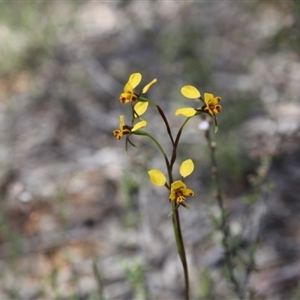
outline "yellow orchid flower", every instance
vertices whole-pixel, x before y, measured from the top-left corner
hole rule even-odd
[[[145,122],[144,120],[137,123],[132,127],[125,124],[125,117],[122,115],[120,115],[120,119],[119,130],[114,130],[113,133],[115,138],[119,140],[120,140],[123,135],[127,135],[133,133],[139,129],[145,127],[147,124],[146,120]]]
[[[214,97],[214,95],[209,93],[205,93],[204,96],[204,101],[205,105],[202,108],[202,110],[209,114],[213,117],[215,117],[215,114],[221,113],[220,112],[222,108],[221,105],[217,104],[221,101],[221,98],[219,97]]]
[[[147,93],[150,88],[157,82],[156,78],[154,79],[145,86],[140,94],[135,93],[135,88],[138,86],[142,79],[142,75],[139,73],[135,73],[131,74],[127,83],[125,84],[123,94],[122,92],[119,99],[121,103],[126,103],[133,102],[137,100],[141,94],[143,94]]]
[[[184,203],[187,199],[185,197],[194,195],[194,192],[190,189],[186,187],[182,180],[177,180],[179,181],[176,181],[171,184],[169,200],[171,201],[176,200],[176,206],[182,204],[185,206]],[[161,186],[165,186],[169,188],[167,184],[167,181],[165,176],[160,170],[156,169],[153,169],[149,171],[148,172],[151,181],[154,185]],[[191,159],[187,159],[181,163],[179,171],[181,176],[184,178],[188,176],[193,172],[194,168],[194,164],[192,160]]]
[[[194,194],[193,190],[189,189],[181,180],[177,180],[179,181],[176,181],[171,184],[171,188],[170,193],[169,200],[172,201],[176,200],[176,205],[178,205],[183,203],[187,200],[186,199],[185,197],[189,196],[193,196]]]
[[[191,107],[181,108],[180,108],[175,111],[175,115],[183,115],[187,117],[191,117],[195,115],[198,111],[202,111],[208,114],[214,118],[215,124],[215,131],[216,133],[218,129],[216,115],[217,114],[221,112],[222,106],[219,104],[217,104],[221,101],[221,97],[217,96],[216,98],[213,94],[208,93],[204,93],[204,99],[202,98],[199,90],[195,87],[191,85],[187,85],[183,87],[182,86],[181,92],[183,96],[189,99],[198,99],[205,103],[204,104],[200,109],[195,109]]]
[[[199,90],[195,87],[191,85],[187,85],[183,87],[182,86],[181,92],[184,97],[191,99],[199,99],[204,102],[204,106],[200,109],[203,111],[209,114],[213,117],[215,117],[215,113],[216,114],[220,113],[222,107],[218,104],[221,100],[222,99],[218,96],[216,97],[215,98],[213,94],[207,93],[204,94],[204,101],[201,97]],[[182,112],[177,114],[182,114],[186,113],[189,109],[189,116],[191,116],[192,112],[191,108],[183,108],[176,111]]]
[[[181,180],[179,180],[172,183],[170,193],[169,200],[172,201],[176,200],[176,206],[185,202],[187,196],[193,196],[194,194],[193,190],[189,189]],[[193,172],[194,168],[194,164],[192,160],[191,159],[187,159],[181,163],[179,171],[182,177],[184,178],[188,176]]]

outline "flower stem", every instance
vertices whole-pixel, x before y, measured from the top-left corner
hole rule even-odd
[[[176,201],[172,201],[172,212],[173,210],[172,219],[173,227],[176,243],[179,255],[183,267],[185,286],[185,300],[189,300],[189,283],[188,266],[186,257],[185,248],[182,235],[180,220],[179,211],[176,207]],[[134,133],[142,135],[147,136],[156,144],[163,156],[165,160],[166,165],[169,179],[169,186],[171,186],[173,179],[172,171],[174,163],[176,159],[177,153],[177,148],[182,131],[184,127],[190,118],[187,118],[180,128],[177,134],[175,142],[174,141],[169,125],[165,116],[163,112],[159,106],[153,103],[158,110],[164,121],[173,146],[172,159],[171,157],[172,162],[170,163],[166,154],[159,142],[151,135],[149,133],[139,130]]]
[[[176,204],[175,201],[172,201],[172,208],[174,212],[172,215],[172,217],[174,233],[179,254],[181,262],[183,267],[185,284],[185,300],[189,300],[189,281],[188,268],[185,250],[184,244],[182,236],[181,227],[180,223],[179,210],[175,208]]]
[[[212,141],[209,128],[205,133],[206,138],[209,146],[211,158],[212,168],[212,176],[216,186],[217,190],[217,196],[216,194],[217,201],[221,214],[221,218],[219,228],[223,234],[222,244],[224,251],[224,257],[225,263],[229,278],[229,280],[231,283],[234,291],[237,297],[242,300],[243,297],[240,285],[234,273],[234,266],[231,248],[229,243],[230,237],[230,229],[228,225],[228,213],[224,205],[223,195],[222,193],[219,175],[218,170],[217,162],[215,154],[216,144]]]
[[[159,105],[155,104],[154,104],[156,107],[164,122],[166,126],[167,131],[171,141],[173,148],[174,146],[174,141],[171,131],[169,124],[165,115],[162,109],[161,109]]]
[[[155,143],[162,154],[165,160],[166,166],[167,166],[167,170],[171,169],[170,168],[170,164],[166,154],[159,142],[150,134],[144,131],[138,130],[140,131],[136,131],[135,134],[147,136],[148,137]]]
[[[182,235],[180,220],[179,211],[176,207],[177,204],[176,201],[172,201],[172,220],[175,238],[178,251],[179,255],[182,265],[184,274],[185,288],[185,300],[189,300],[189,283],[188,266],[186,256],[184,243]],[[170,184],[171,187],[171,185],[174,180],[173,181],[172,171],[174,163],[176,159],[177,153],[177,148],[182,131],[184,127],[190,118],[187,118],[180,128],[178,132],[174,143],[173,144],[173,150],[171,160],[171,162],[168,168],[168,172]]]
[[[149,99],[141,97],[139,99],[144,102],[145,101],[149,102],[151,105],[155,106],[163,120],[165,124],[167,131],[167,132],[169,136],[173,147],[174,147],[174,139],[172,135],[171,129],[167,119],[163,111],[160,106],[153,101]]]
[[[178,132],[173,146],[173,150],[170,164],[171,170],[172,168],[174,163],[176,159],[177,153],[177,148],[182,132],[184,127],[191,118],[192,117],[188,117],[181,126]]]

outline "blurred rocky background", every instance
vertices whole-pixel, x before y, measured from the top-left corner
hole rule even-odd
[[[154,146],[143,138],[133,137],[139,148],[130,148],[126,156],[124,140],[116,141],[111,132],[119,127],[119,114],[126,113],[126,106],[120,104],[118,99],[130,73],[141,72],[146,83],[155,77],[159,80],[148,95],[161,104],[175,133],[184,119],[174,116],[175,108],[191,105],[180,93],[180,88],[187,84],[196,85],[202,93],[209,92],[222,96],[223,110],[218,119],[219,131],[213,138],[217,143],[217,153],[226,206],[230,212],[231,231],[244,243],[257,241],[256,260],[257,270],[250,275],[249,283],[255,290],[256,299],[300,299],[300,256],[300,138],[299,131],[300,109],[300,1],[149,1],[1,1],[0,6],[0,293],[0,299],[34,300],[39,299],[182,299],[184,290],[182,272],[173,235],[166,190],[152,187],[146,170],[160,166],[162,161]],[[197,165],[196,172],[188,178],[189,186],[195,190],[195,197],[188,200],[191,210],[181,210],[183,232],[190,269],[192,299],[234,299],[220,271],[222,260],[221,238],[214,228],[212,218],[218,214],[210,172],[209,152],[203,133],[197,129],[199,121],[194,118],[188,124],[182,138],[178,162],[191,157]],[[148,109],[149,132],[154,132],[165,147],[169,147],[165,128],[154,110]]]

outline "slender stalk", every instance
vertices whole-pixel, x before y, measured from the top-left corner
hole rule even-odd
[[[224,249],[225,261],[226,266],[231,284],[235,293],[239,298],[241,300],[243,299],[243,294],[240,286],[234,273],[234,266],[232,258],[232,255],[229,243],[230,235],[230,230],[227,222],[228,214],[224,206],[223,194],[222,193],[219,175],[218,170],[217,162],[215,154],[216,144],[212,140],[210,134],[210,130],[207,130],[205,133],[206,140],[207,139],[210,150],[211,161],[212,165],[212,177],[215,182],[217,190],[217,194],[216,196],[218,205],[221,212],[221,223],[219,227],[223,235],[222,244]]]
[[[189,300],[189,283],[188,266],[186,256],[184,243],[182,235],[180,220],[179,210],[176,207],[176,201],[172,201],[172,209],[173,213],[172,216],[172,220],[175,238],[178,251],[182,265],[184,273],[185,287],[185,300]],[[177,153],[177,147],[184,127],[187,123],[190,118],[187,118],[180,128],[177,134],[175,141],[173,145],[173,149],[171,161],[170,165],[168,169],[168,173],[170,182],[170,186],[173,181],[172,172],[173,166],[176,159]]]
[[[185,300],[189,300],[189,282],[188,267],[185,250],[182,234],[180,221],[179,210],[175,208],[176,204],[175,201],[172,201],[172,210],[173,208],[174,212],[172,215],[172,217],[174,232],[177,246],[181,262],[183,267],[185,284]]]
[[[176,201],[172,201],[172,210],[173,212],[172,217],[172,221],[175,238],[178,251],[181,262],[183,267],[185,286],[185,300],[189,300],[189,283],[188,266],[186,256],[184,243],[182,235],[180,220],[179,212],[176,206]],[[172,162],[170,163],[165,152],[162,147],[159,143],[153,136],[146,132],[139,130],[133,133],[140,135],[143,135],[148,137],[156,144],[163,156],[165,160],[166,165],[169,179],[169,187],[174,182],[172,172],[174,163],[176,159],[177,153],[177,148],[182,131],[184,127],[190,118],[187,118],[180,128],[177,134],[175,142],[172,136],[170,128],[166,118],[164,114],[158,105],[154,104],[157,108],[164,121],[173,146],[172,158]]]
[[[165,124],[167,131],[167,132],[169,136],[173,147],[174,147],[174,139],[172,135],[171,129],[169,125],[168,121],[163,111],[160,106],[153,101],[149,99],[141,97],[140,96],[140,101],[147,101],[154,106],[155,106],[163,120]]]
[[[191,118],[192,117],[188,117],[181,126],[178,132],[174,143],[172,155],[170,164],[171,170],[173,167],[174,163],[176,159],[177,153],[177,148],[182,132],[184,127]]]
[[[180,220],[179,211],[176,207],[176,201],[172,201],[172,210],[173,212],[172,217],[172,221],[174,233],[175,238],[179,256],[181,261],[184,273],[185,289],[185,300],[189,300],[189,283],[188,266],[186,256],[184,243],[182,235]],[[171,169],[168,170],[170,184],[170,186],[173,181],[173,177],[172,174]]]
[[[174,141],[171,131],[169,124],[165,115],[163,111],[162,110],[159,105],[155,104],[154,104],[156,107],[164,122],[167,129],[168,134],[170,138],[173,148],[174,146]]]
[[[155,143],[162,154],[165,160],[166,165],[168,170],[170,169],[170,164],[166,154],[159,142],[150,134],[144,131],[138,130],[140,131],[135,131],[134,133],[139,135],[143,135],[148,137]]]

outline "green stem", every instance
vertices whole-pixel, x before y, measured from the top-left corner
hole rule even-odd
[[[176,159],[177,153],[177,148],[182,132],[184,127],[191,118],[192,117],[188,117],[181,126],[178,132],[174,143],[172,156],[171,158],[171,162],[170,164],[171,170]]]
[[[172,201],[172,209],[174,212],[172,215],[172,219],[175,238],[176,239],[176,243],[181,262],[183,267],[185,284],[185,300],[189,300],[189,281],[188,268],[185,250],[182,234],[180,220],[179,214],[179,210],[175,209],[176,205],[175,201]]]
[[[167,166],[167,170],[171,169],[170,168],[170,164],[166,154],[159,142],[150,134],[144,131],[138,130],[139,131],[135,131],[134,134],[147,136],[148,137],[155,143],[162,154],[165,160],[166,166]]]
[[[165,124],[167,131],[167,132],[169,136],[173,147],[174,147],[174,139],[171,132],[171,128],[170,127],[167,119],[163,111],[160,106],[153,101],[149,99],[141,97],[140,96],[139,101],[144,102],[148,101],[151,105],[155,106],[163,120]]]
[[[185,288],[185,300],[189,300],[189,283],[188,266],[186,256],[184,243],[182,235],[180,220],[179,211],[177,207],[176,209],[176,200],[172,201],[172,221],[175,238],[178,251],[179,255],[182,265],[184,274]],[[173,178],[172,173],[173,165],[176,159],[177,153],[177,148],[182,131],[184,127],[190,118],[187,118],[183,124],[182,125],[177,134],[176,139],[173,145],[173,149],[172,158],[171,164],[168,167],[169,183],[170,187],[173,181],[174,181]]]
[[[178,251],[181,262],[183,267],[185,286],[185,300],[189,300],[189,283],[188,266],[186,256],[184,243],[182,235],[180,220],[179,212],[176,208],[176,201],[172,201],[172,211],[174,212],[172,215],[172,220],[175,238]],[[151,103],[156,106],[166,125],[168,133],[170,137],[173,147],[172,157],[172,161],[170,165],[170,163],[165,152],[157,140],[151,135],[146,132],[138,130],[139,131],[134,132],[135,134],[148,136],[157,146],[165,159],[169,180],[169,186],[171,186],[173,179],[172,171],[174,162],[175,162],[177,154],[177,147],[184,127],[187,123],[190,118],[187,118],[180,128],[177,134],[175,142],[173,139],[169,125],[162,111],[159,106],[154,103]]]

